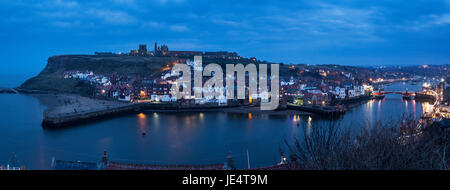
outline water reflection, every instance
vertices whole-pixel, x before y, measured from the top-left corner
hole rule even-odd
[[[137,115],[138,119],[138,124],[140,132],[145,132],[147,125],[147,117],[144,113],[140,113]]]
[[[433,110],[431,110],[432,108],[432,104],[431,106],[429,102],[423,102],[422,105],[422,113],[425,114],[429,113]]]
[[[304,129],[307,133],[313,132],[313,127],[317,124],[329,124],[330,120],[324,120],[316,117],[296,115],[283,116],[273,115],[219,113],[208,112],[202,113],[162,113],[146,112],[79,126],[73,128],[55,131],[43,130],[40,125],[45,107],[41,106],[38,101],[28,96],[14,95],[2,95],[0,107],[3,111],[2,115],[4,119],[0,120],[0,144],[0,159],[7,160],[12,152],[16,152],[22,162],[32,169],[49,169],[52,155],[58,159],[90,161],[98,162],[103,151],[107,148],[112,160],[121,158],[131,160],[140,160],[144,163],[185,164],[206,164],[221,163],[226,161],[227,152],[232,151],[237,167],[244,168],[247,164],[245,152],[248,149],[252,156],[251,166],[260,167],[279,162],[279,149],[285,145],[284,139],[291,140],[295,137],[302,137]],[[349,126],[356,131],[364,122],[373,123],[380,119],[387,121],[390,117],[394,119],[400,117],[405,112],[418,116],[430,110],[431,106],[428,102],[420,103],[413,100],[403,101],[401,95],[387,95],[384,100],[370,100],[354,107],[338,120],[333,121],[339,124]],[[406,84],[391,84],[387,90],[401,90],[406,88],[413,89]],[[6,142],[6,136],[15,139],[22,139],[18,142]],[[141,135],[141,131],[148,131],[146,136]],[[35,109],[23,109],[31,107]],[[27,120],[22,119],[27,116]]]

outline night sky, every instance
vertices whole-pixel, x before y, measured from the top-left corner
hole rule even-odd
[[[367,66],[391,65],[445,64],[450,63],[450,0],[436,1],[432,0],[402,1],[391,0],[325,1],[279,1],[257,0],[252,1],[238,0],[209,1],[203,0],[194,1],[186,0],[103,0],[94,2],[81,0],[50,0],[46,1],[26,0],[0,0],[0,74],[36,74],[44,67],[49,56],[60,54],[91,54],[95,51],[116,52],[127,52],[131,49],[137,49],[138,44],[143,43],[148,45],[150,51],[155,41],[168,45],[170,50],[225,51],[235,51],[245,57],[256,57],[261,60],[299,64],[337,64]]]

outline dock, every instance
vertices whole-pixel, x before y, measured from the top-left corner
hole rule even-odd
[[[335,106],[328,106],[308,105],[300,105],[290,104],[291,103],[287,104],[287,108],[290,109],[296,110],[309,112],[312,113],[323,116],[332,117],[341,115],[345,113],[345,111]]]
[[[434,102],[436,101],[436,97],[434,95],[418,92],[416,92],[415,100],[417,101],[428,102]]]
[[[53,129],[66,127],[81,124],[103,119],[119,116],[130,113],[134,113],[138,111],[142,108],[143,104],[126,104],[124,105],[116,106],[108,109],[104,109],[92,110],[81,112],[76,112],[61,114],[54,114],[44,113],[44,117],[41,125],[45,128],[53,128]]]

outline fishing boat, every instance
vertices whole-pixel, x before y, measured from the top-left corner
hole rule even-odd
[[[385,98],[385,94],[380,91],[376,92],[373,92],[372,94],[372,98],[377,99],[384,99]]]
[[[409,94],[405,94],[401,96],[403,97],[402,98],[405,100],[410,100],[414,99],[414,96],[413,96]]]

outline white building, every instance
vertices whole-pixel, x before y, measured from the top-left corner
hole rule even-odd
[[[163,102],[170,102],[171,101],[171,97],[168,95],[162,95],[161,100]]]
[[[125,95],[127,96],[119,96],[118,99],[120,101],[124,101],[128,102],[131,101],[131,96],[129,95]]]
[[[336,86],[335,90],[331,92],[336,96],[336,98],[340,99],[344,99],[346,96],[346,90],[345,88],[341,88],[338,86]]]
[[[154,102],[159,102],[160,100],[160,96],[158,95],[151,95],[150,98],[151,96],[151,101]]]

